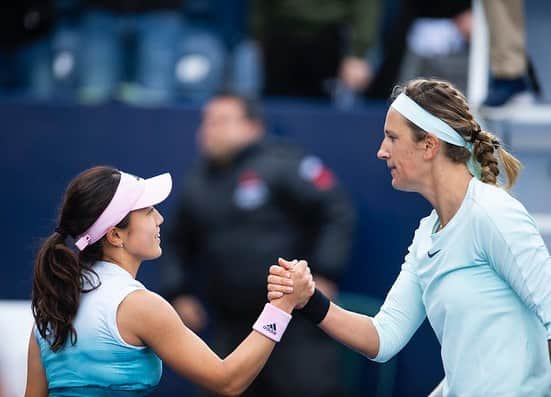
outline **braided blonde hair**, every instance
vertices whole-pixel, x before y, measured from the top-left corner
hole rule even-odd
[[[522,165],[519,160],[505,150],[496,136],[487,131],[482,131],[480,126],[473,117],[465,96],[450,83],[445,81],[432,79],[416,79],[408,82],[404,87],[398,86],[393,90],[392,99],[396,98],[402,92],[431,114],[441,119],[456,131],[468,142],[473,143],[474,157],[481,165],[481,181],[494,185],[498,185],[498,176],[500,172],[498,156],[507,175],[507,182],[504,188],[509,189],[513,186],[517,179]],[[461,163],[466,163],[472,154],[466,148],[443,142],[445,155],[454,162]],[[422,141],[428,133],[406,119],[412,130],[416,141]]]

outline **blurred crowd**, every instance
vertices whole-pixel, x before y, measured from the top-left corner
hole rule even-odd
[[[348,108],[367,99],[387,98],[393,85],[412,76],[425,75],[447,79],[465,89],[471,24],[470,1],[457,1],[445,6],[434,1],[392,0],[275,1],[266,0],[13,0],[0,15],[0,90],[3,97],[27,97],[40,100],[67,99],[92,104],[115,100],[138,105],[152,105],[177,101],[204,102],[220,91],[227,90],[250,97],[296,97],[329,100],[339,107]]]

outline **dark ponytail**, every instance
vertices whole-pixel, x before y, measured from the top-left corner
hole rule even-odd
[[[77,255],[64,244],[65,237],[56,232],[47,238],[39,250],[35,264],[33,288],[33,314],[39,333],[44,337],[48,338],[53,351],[57,351],[70,336],[72,344],[76,343],[76,333],[72,323],[79,305],[81,288],[80,282],[81,268]]]
[[[102,239],[93,244],[80,253],[73,247],[73,243],[66,244],[67,237],[74,238],[87,230],[103,212],[113,197],[120,180],[120,172],[110,167],[94,167],[80,174],[68,186],[61,209],[57,229],[41,245],[35,260],[32,296],[32,310],[38,332],[50,345],[52,351],[59,351],[69,339],[73,345],[78,339],[73,323],[79,306],[81,294],[96,289],[101,283],[91,268],[95,261],[101,260],[103,255]],[[128,216],[116,226],[123,227],[128,226]]]

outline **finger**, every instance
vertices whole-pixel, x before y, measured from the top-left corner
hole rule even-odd
[[[291,277],[291,273],[281,266],[273,265],[269,267],[269,272],[271,275],[275,275],[281,277],[289,278]]]
[[[269,284],[267,285],[267,289],[270,293],[270,291],[276,291],[284,293],[289,294],[293,292],[293,287],[279,285],[273,284]]]
[[[280,292],[274,291],[270,291],[272,292],[268,292],[267,296],[269,301],[271,301],[275,299],[279,299],[279,298],[283,297],[284,294]]]
[[[269,275],[267,281],[268,283],[272,284],[288,286],[293,286],[294,284],[293,280],[289,278],[272,275]]]
[[[288,270],[291,270],[296,264],[296,260],[290,261],[286,260],[282,258],[278,258],[278,264]]]
[[[306,271],[304,270],[308,268],[308,263],[304,260],[301,260],[296,263],[294,271],[295,270],[296,271]]]

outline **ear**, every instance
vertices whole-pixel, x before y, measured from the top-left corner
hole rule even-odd
[[[123,240],[121,230],[115,227],[111,227],[107,232],[105,238],[106,236],[106,241],[111,245],[117,247],[121,247],[123,244]]]
[[[423,141],[424,147],[424,153],[423,155],[424,159],[429,160],[434,158],[438,154],[441,149],[441,142],[437,137],[432,134],[429,133],[425,138],[424,143]]]

